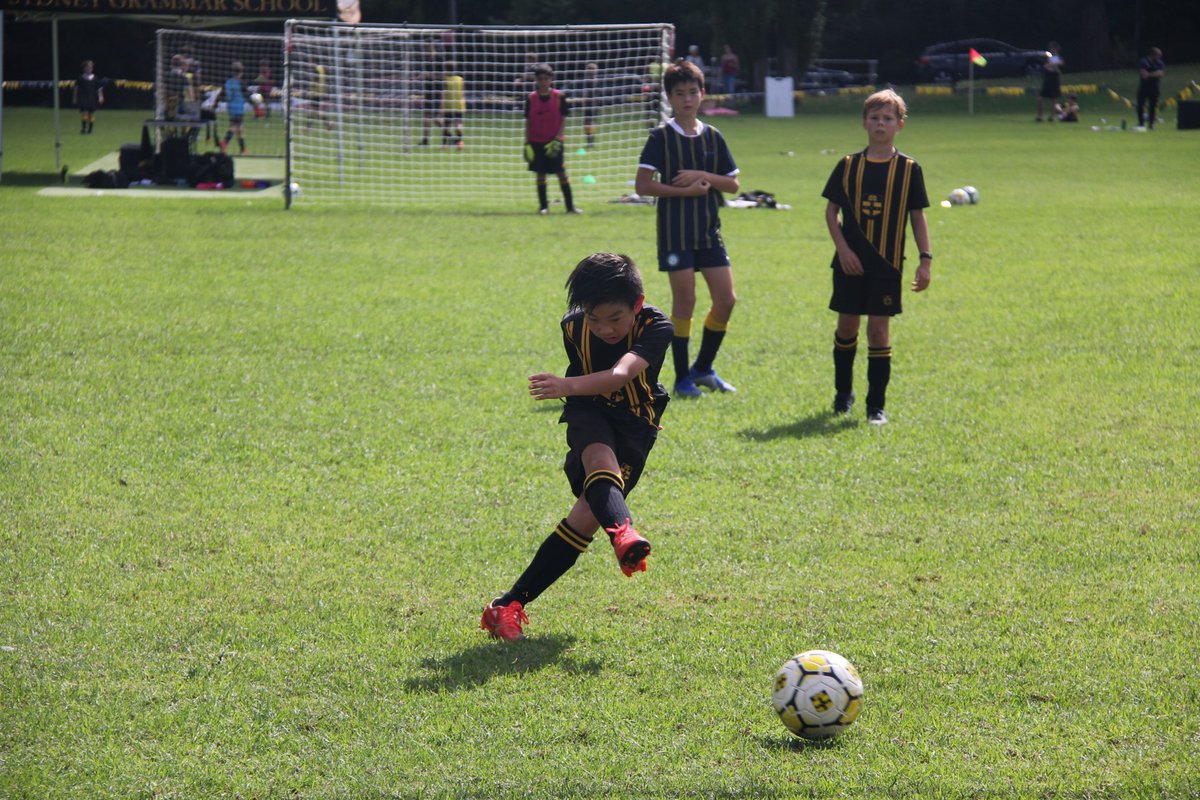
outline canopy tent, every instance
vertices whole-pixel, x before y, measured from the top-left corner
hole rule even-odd
[[[59,87],[58,22],[116,17],[183,28],[206,28],[250,22],[292,19],[340,19],[357,22],[360,17],[358,0],[0,0],[0,179],[3,174],[3,45],[5,15],[11,13],[16,21],[50,22],[52,43],[52,86]],[[60,99],[56,89],[53,93],[55,170],[61,168]]]

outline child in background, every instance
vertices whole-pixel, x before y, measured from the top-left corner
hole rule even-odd
[[[229,117],[229,126],[219,146],[222,153],[226,153],[231,140],[236,134],[239,147],[239,154],[243,156],[247,154],[243,129],[246,100],[242,85],[243,65],[238,61],[232,61],[231,66],[231,77],[224,83],[224,91],[227,112]]]
[[[103,86],[94,73],[94,64],[92,60],[87,60],[82,63],[81,75],[77,78],[73,91],[73,97],[72,101],[79,109],[81,121],[81,134],[91,134],[94,129],[95,113],[104,102]]]
[[[572,190],[564,165],[564,147],[563,140],[566,123],[570,110],[566,96],[558,90],[553,88],[553,71],[548,64],[537,64],[534,69],[536,89],[525,98],[524,110],[525,124],[525,156],[529,170],[535,172],[540,215],[548,215],[547,175],[553,173],[557,175],[567,212],[572,215],[582,212],[574,206]]]

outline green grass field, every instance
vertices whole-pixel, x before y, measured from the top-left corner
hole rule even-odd
[[[650,303],[669,305],[667,283],[655,269],[652,209],[588,203],[585,217],[536,217],[527,206],[405,210],[282,206],[280,198],[49,197],[38,192],[53,177],[48,111],[5,109],[0,215],[0,798],[755,797],[914,797],[1175,798],[1200,796],[1200,514],[1194,317],[1200,306],[1194,167],[1200,131],[1092,132],[1116,106],[1092,98],[1079,125],[1034,125],[1031,98],[988,100],[969,118],[959,98],[914,100],[898,145],[922,163],[930,193],[934,284],[896,320],[888,426],[833,419],[828,237],[820,192],[837,155],[865,144],[855,105],[806,109],[796,119],[721,118],[747,188],[771,191],[792,210],[723,213],[740,299],[718,367],[739,393],[674,404],[631,507],[654,548],[649,571],[625,580],[601,543],[531,607],[526,641],[500,645],[478,629],[479,609],[515,578],[570,504],[556,405],[529,399],[525,376],[566,366],[558,327],[568,269],[593,250],[626,251],[644,266]],[[815,746],[790,737],[768,707],[772,676],[787,656],[821,646],[853,660],[866,680],[866,711],[845,736]],[[63,160],[75,170],[135,139],[139,114],[105,112],[91,138],[65,133]],[[945,209],[935,203],[963,183],[981,189],[980,206]]]

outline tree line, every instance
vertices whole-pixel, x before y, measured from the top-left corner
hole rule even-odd
[[[676,53],[682,55],[695,43],[705,58],[719,56],[726,43],[740,56],[745,78],[757,85],[765,75],[797,75],[814,58],[877,58],[879,81],[903,84],[915,79],[915,59],[928,44],[983,35],[1024,47],[1043,48],[1053,39],[1060,43],[1070,71],[1133,67],[1150,45],[1162,48],[1169,63],[1200,62],[1200,4],[1193,0],[905,0],[683,0],[362,0],[364,22],[407,22],[416,24],[521,25],[670,22],[676,26]],[[75,19],[59,22],[61,76],[74,77],[83,58],[93,59],[101,75],[132,80],[153,80],[154,30],[171,25],[115,18]],[[5,80],[34,80],[50,78],[50,23],[5,21],[4,74]],[[240,24],[238,30],[279,31],[279,22]]]

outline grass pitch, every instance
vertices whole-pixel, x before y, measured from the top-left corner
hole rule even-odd
[[[601,543],[530,609],[529,639],[506,647],[477,630],[481,605],[508,586],[569,505],[556,407],[528,399],[525,376],[565,365],[557,326],[569,267],[592,250],[626,251],[644,266],[650,303],[670,304],[666,281],[655,271],[652,210],[591,203],[584,217],[537,217],[528,206],[410,210],[283,208],[281,200],[238,195],[219,202],[42,196],[48,113],[5,109],[5,179],[0,185],[0,584],[0,796],[16,798],[131,797],[1180,797],[1200,794],[1198,648],[1197,362],[1191,325],[1200,301],[1200,263],[1188,239],[1200,193],[1185,173],[1200,132],[1093,132],[1094,106],[1079,125],[1034,125],[1028,100],[994,101],[971,118],[941,100],[915,101],[898,145],[922,163],[933,202],[966,183],[981,189],[980,206],[930,210],[935,282],[896,322],[888,427],[831,419],[830,247],[819,193],[837,155],[864,146],[857,112],[807,109],[795,120],[719,119],[749,188],[774,192],[792,211],[727,211],[723,217],[741,299],[717,368],[740,392],[672,406],[632,508],[655,548],[650,571],[627,581]],[[839,740],[810,746],[790,737],[769,710],[770,679],[787,656],[815,646],[840,651],[861,669],[868,697],[861,720]],[[102,113],[94,137],[64,138],[67,163],[86,163],[130,140],[137,116]]]

